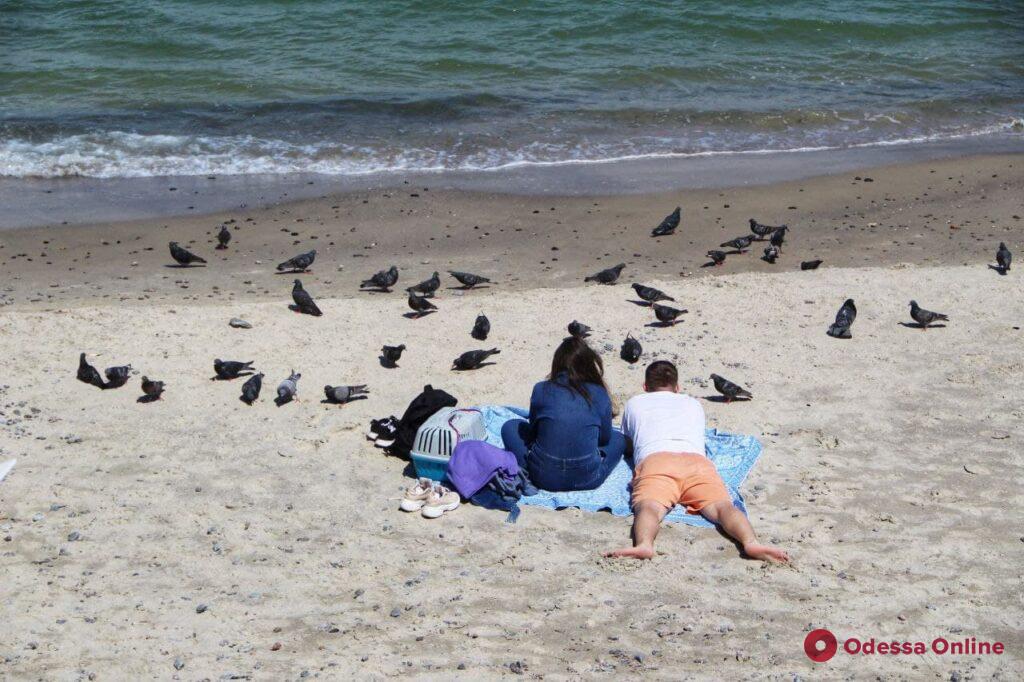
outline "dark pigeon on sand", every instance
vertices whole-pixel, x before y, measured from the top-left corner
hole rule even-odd
[[[601,284],[611,285],[616,282],[625,266],[625,264],[619,264],[611,268],[606,269],[585,278],[585,282],[595,281]]]
[[[254,369],[252,365],[254,361],[243,362],[239,361],[224,361],[220,359],[215,359],[214,364],[214,368],[217,379],[224,380],[231,380],[239,377],[244,373],[251,373]]]
[[[421,317],[426,314],[431,310],[437,310],[437,306],[425,297],[419,296],[410,291],[408,295],[407,303],[410,309],[417,313],[416,317]]]
[[[104,388],[104,381],[98,370],[87,362],[85,353],[81,353],[79,364],[77,371],[77,379],[83,382],[99,388]]]
[[[780,229],[786,227],[785,225],[777,226],[765,225],[752,218],[749,220],[749,224],[751,233],[757,236],[759,241],[762,241],[771,234]]]
[[[631,285],[639,298],[649,303],[654,303],[660,301],[674,301],[674,299],[658,289],[640,284],[635,283]]]
[[[778,249],[781,254],[786,234],[789,228],[785,225],[781,226],[771,234],[770,244]]]
[[[923,331],[927,329],[932,323],[940,321],[948,321],[949,319],[947,315],[927,310],[920,307],[916,301],[910,301],[910,313],[913,320],[918,323]]]
[[[779,255],[779,251],[777,247],[770,245],[765,247],[762,259],[763,260],[771,264],[775,263]]]
[[[376,289],[387,292],[396,284],[399,278],[399,272],[396,266],[392,266],[387,270],[383,270],[378,272],[368,279],[363,281],[360,286],[362,288]]]
[[[847,299],[842,305],[836,315],[834,323],[830,326],[827,332],[828,335],[835,338],[846,339],[853,338],[850,329],[857,315],[857,310],[855,305],[853,299]]]
[[[415,292],[428,297],[433,295],[440,286],[441,282],[438,272],[434,271],[432,277],[406,289],[409,292]]]
[[[132,368],[130,364],[123,366],[117,366],[106,368],[104,372],[107,381],[103,388],[111,389],[123,386],[127,383]]]
[[[656,237],[672,235],[679,225],[681,218],[681,207],[677,207],[672,213],[665,217],[661,223],[652,231],[652,236]]]
[[[295,304],[297,312],[314,316],[321,316],[322,312],[318,307],[309,293],[304,289],[300,280],[295,278],[292,293],[293,300]]]
[[[388,368],[395,368],[402,355],[403,351],[407,348],[403,343],[402,345],[392,346],[384,345],[381,352],[382,364]]]
[[[196,263],[206,263],[205,259],[198,256],[186,249],[182,247],[175,241],[169,242],[170,254],[175,261],[181,265],[186,266]]]
[[[487,339],[491,328],[490,322],[484,314],[479,314],[476,319],[473,327],[471,333],[472,338],[482,341]]]
[[[676,320],[679,316],[688,312],[687,310],[683,309],[683,310],[659,304],[654,304],[653,308],[657,319],[665,325],[668,326],[675,324]]]
[[[999,270],[1004,274],[1010,270],[1012,259],[1012,252],[1006,247],[1005,243],[1000,242],[996,255],[996,260]]]
[[[297,382],[301,378],[301,374],[292,370],[288,378],[282,381],[277,388],[277,401],[278,405],[282,405],[295,399],[297,395]]]
[[[480,284],[492,282],[486,277],[480,276],[472,273],[455,271],[448,271],[449,274],[462,284],[465,288],[472,288]]]
[[[316,257],[316,249],[300,254],[292,258],[277,265],[277,271],[307,272],[314,262]]]
[[[749,400],[753,397],[751,393],[740,386],[716,374],[711,374],[710,377],[714,384],[715,389],[724,396],[726,402],[730,402],[734,400]]]
[[[628,333],[620,349],[620,357],[628,363],[633,364],[637,362],[641,356],[642,352],[642,347],[639,341]]]
[[[262,373],[257,373],[249,378],[243,385],[241,391],[241,400],[251,406],[259,397],[262,385],[262,379],[266,376]]]
[[[571,336],[576,338],[583,339],[588,338],[591,328],[588,326],[575,320],[568,324],[568,331]]]
[[[823,262],[823,261],[819,259],[815,260],[805,261],[801,262],[801,271],[813,270],[817,269]]]
[[[232,237],[231,231],[227,227],[226,225],[222,225],[217,235],[218,245],[216,248],[220,250],[227,249]]]
[[[463,353],[453,361],[453,370],[467,371],[479,368],[483,362],[493,355],[500,353],[499,349],[495,348],[488,350],[474,350]]]
[[[343,404],[355,398],[368,395],[369,391],[366,385],[352,385],[354,386],[343,385],[335,386],[325,385],[324,390],[326,398],[329,402]]]
[[[715,266],[719,266],[723,264],[727,257],[727,253],[723,251],[717,250],[709,250],[706,255],[710,258],[714,265]]]
[[[748,249],[754,239],[750,236],[741,236],[720,244],[720,246],[724,248],[726,247],[734,249],[740,253],[744,253],[746,249]]]
[[[151,400],[159,400],[165,389],[165,384],[161,381],[155,381],[150,379],[146,376],[141,376],[141,388],[145,397]]]

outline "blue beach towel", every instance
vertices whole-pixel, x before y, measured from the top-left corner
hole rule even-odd
[[[617,516],[631,516],[631,511],[629,486],[632,478],[632,468],[622,460],[598,489],[586,491],[562,492],[541,491],[538,495],[521,498],[520,503],[557,509],[573,507],[588,511],[606,510]],[[760,442],[752,436],[724,433],[709,428],[706,432],[706,454],[716,467],[732,497],[734,504],[746,514],[746,509],[739,489],[763,451]],[[502,448],[501,428],[508,419],[527,417],[528,411],[521,408],[498,406],[482,406],[477,408],[481,411],[487,431],[487,442]],[[683,507],[677,506],[665,517],[668,521],[703,527],[714,527],[700,515],[687,514]]]

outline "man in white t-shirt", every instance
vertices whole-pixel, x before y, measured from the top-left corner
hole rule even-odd
[[[633,547],[608,552],[605,556],[650,559],[654,552],[654,542],[662,519],[677,504],[685,505],[689,513],[702,515],[742,545],[744,554],[755,559],[777,562],[789,562],[788,554],[782,549],[759,543],[746,516],[734,506],[727,490],[713,463],[705,456],[705,417],[703,407],[694,398],[679,393],[678,374],[675,365],[666,361],[656,361],[646,368],[644,391],[627,402],[622,419],[622,431],[632,441],[635,466],[632,497],[634,515],[633,532]]]

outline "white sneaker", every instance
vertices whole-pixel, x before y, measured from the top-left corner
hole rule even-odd
[[[405,491],[404,496],[400,504],[400,510],[408,512],[417,511],[424,507],[433,491],[433,483],[430,479],[424,478],[420,478],[415,486],[409,488]]]
[[[422,516],[431,519],[440,517],[445,513],[455,510],[460,504],[461,500],[460,495],[456,492],[452,491],[441,485],[437,485],[431,490],[428,498],[422,508]]]

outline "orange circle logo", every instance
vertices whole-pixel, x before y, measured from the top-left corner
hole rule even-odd
[[[838,647],[838,643],[836,638],[832,632],[826,629],[816,629],[807,634],[804,643],[804,649],[806,654],[812,661],[820,663],[828,661],[836,654]]]

